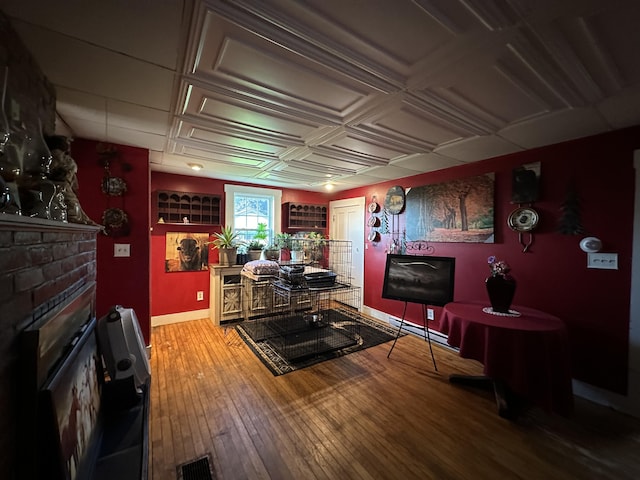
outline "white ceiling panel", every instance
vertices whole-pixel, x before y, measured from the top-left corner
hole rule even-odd
[[[73,37],[83,42],[95,45],[174,70],[178,65],[180,52],[178,46],[181,33],[181,18],[188,13],[183,11],[185,6],[182,0],[164,0],[156,2],[121,0],[63,0],[57,1],[22,0],[18,1],[3,1],[0,7],[6,14],[17,17],[30,24],[45,26],[49,30]]]
[[[160,150],[164,148],[166,143],[166,136],[134,130],[113,125],[109,125],[108,128],[105,141],[107,142],[155,150]]]
[[[433,152],[465,162],[472,162],[480,159],[484,159],[521,151],[521,147],[495,135],[490,136],[472,137],[461,140],[440,146]]]
[[[250,135],[245,132],[231,129],[226,130],[222,128],[215,129],[211,129],[209,125],[202,126],[185,120],[180,125],[180,129],[177,138],[180,142],[197,142],[203,148],[208,148],[218,151],[237,152],[238,154],[253,155],[265,155],[275,158],[289,146],[276,138],[271,140],[267,139],[255,139]]]
[[[215,124],[215,128],[221,128],[234,129],[249,133],[259,138],[278,138],[299,145],[304,144],[302,137],[310,134],[322,124],[298,117],[288,113],[268,108],[269,106],[250,103],[245,99],[232,98],[216,93],[207,92],[202,88],[189,86],[185,101],[186,105],[183,111],[184,118],[193,117],[194,121],[200,121],[208,125]]]
[[[347,45],[363,57],[374,58],[386,67],[408,74],[410,66],[451,39],[452,33],[417,4],[410,2],[390,2],[386,0],[370,0],[364,9],[361,2],[343,2],[338,9],[335,2],[300,2],[300,8],[290,12],[291,16],[302,22],[311,22],[318,27],[318,33],[324,35],[320,39],[326,43],[329,39],[338,40],[336,49]],[[377,32],[387,32],[382,36]],[[270,2],[275,5],[279,2]]]
[[[70,130],[74,136],[153,149],[152,170],[320,191],[328,181],[340,190],[427,172],[624,127],[640,124],[640,64],[636,47],[640,44],[640,3],[636,0],[513,0],[494,2],[483,0],[314,0],[282,1],[171,0],[156,2],[61,0],[45,5],[39,0],[24,0],[1,7],[57,91],[60,132]],[[187,165],[201,162],[205,168],[196,174]]]
[[[91,121],[81,117],[75,117],[71,115],[66,115],[63,119],[66,126],[70,129],[73,134],[72,137],[91,139],[97,141],[104,142],[108,141],[108,138],[106,130],[106,125],[104,121],[97,122]],[[60,129],[59,131],[57,125],[56,130],[56,134],[62,134]],[[64,130],[66,134],[66,129],[64,129]]]
[[[625,90],[604,100],[597,106],[598,110],[606,120],[608,124],[615,128],[622,128],[640,124],[640,85],[634,88]]]
[[[568,109],[566,110],[558,111],[542,116],[529,119],[507,127],[499,132],[500,136],[509,141],[524,148],[533,148],[592,135],[606,130],[606,124],[598,113],[593,109]]]
[[[136,59],[121,53],[111,51],[92,44],[78,40],[64,34],[55,32],[36,26],[15,22],[14,26],[27,47],[31,52],[45,74],[56,88],[61,87],[137,104],[166,111],[170,111],[172,93],[174,88],[175,72],[169,69]]]
[[[57,102],[57,111],[62,118],[67,119],[71,117],[106,126],[107,119],[106,110],[107,98],[88,93],[81,92],[62,87],[56,88]]]
[[[425,154],[418,154],[395,160],[390,164],[405,169],[412,170],[417,173],[424,173],[456,166],[464,164],[464,162],[435,153],[429,153]]]
[[[408,177],[408,176],[415,175],[414,171],[400,167],[396,165],[390,165],[388,166],[378,167],[374,167],[367,170],[363,173],[370,177],[376,178],[380,179],[378,181],[386,179],[392,179]]]
[[[166,128],[169,118],[168,112],[147,107],[137,104],[128,103],[110,99],[107,103],[107,111],[108,121],[110,125],[135,131],[163,136],[166,136]]]

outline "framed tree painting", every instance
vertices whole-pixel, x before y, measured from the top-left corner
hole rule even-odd
[[[166,244],[165,267],[166,272],[193,271],[208,270],[208,247],[206,243],[209,238],[209,233],[204,233],[167,232],[165,240]]]
[[[411,188],[406,195],[406,233],[407,241],[494,243],[494,173],[454,180],[447,182]]]

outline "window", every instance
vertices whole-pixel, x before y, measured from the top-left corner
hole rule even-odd
[[[281,213],[280,209],[282,194],[281,190],[233,185],[225,185],[225,225],[231,225],[243,240],[251,240],[254,236],[259,223],[266,223],[269,236],[268,244],[272,242],[276,233],[280,231],[281,225]]]

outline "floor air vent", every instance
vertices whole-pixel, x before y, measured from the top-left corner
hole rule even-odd
[[[208,456],[205,456],[178,466],[178,480],[214,480],[215,478],[213,474]]]

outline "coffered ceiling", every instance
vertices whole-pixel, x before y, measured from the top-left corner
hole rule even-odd
[[[0,1],[0,6],[57,90],[60,130],[66,128],[73,136],[149,148],[152,170],[319,191],[330,181],[336,191],[422,173],[640,123],[640,3],[636,0],[205,0],[116,0]],[[197,173],[188,168],[191,162],[205,167]]]

